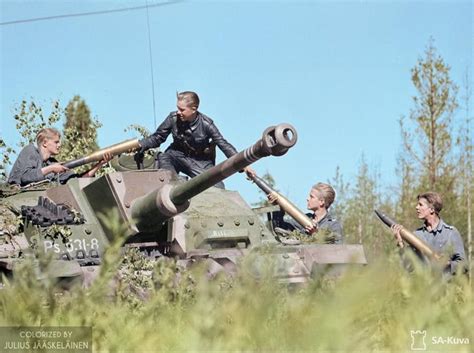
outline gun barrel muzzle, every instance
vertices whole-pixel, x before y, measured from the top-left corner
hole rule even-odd
[[[171,201],[176,204],[180,204],[185,202],[197,194],[223,180],[233,174],[241,170],[260,159],[271,155],[276,156],[280,156],[286,153],[297,141],[297,133],[295,128],[289,124],[283,123],[276,126],[272,126],[266,129],[261,138],[256,143],[244,150],[232,156],[228,159],[202,173],[183,184],[176,186],[171,192]]]

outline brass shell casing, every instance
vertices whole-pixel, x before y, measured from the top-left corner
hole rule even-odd
[[[276,201],[282,210],[283,210],[302,226],[306,228],[307,227],[313,227],[314,225],[310,218],[304,213],[296,206],[282,195],[275,191],[273,191],[269,194],[274,196],[273,197]]]
[[[68,162],[62,163],[65,167],[69,168],[73,168],[77,167],[93,162],[97,162],[103,159],[105,154],[108,153],[114,156],[127,152],[132,152],[140,148],[139,141],[138,139],[130,139],[132,140],[127,140],[120,143],[109,146],[94,152],[84,157],[79,158]]]

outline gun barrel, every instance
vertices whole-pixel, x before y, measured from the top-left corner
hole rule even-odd
[[[65,167],[70,168],[75,168],[92,162],[96,162],[101,160],[104,158],[104,154],[108,153],[114,156],[127,152],[132,152],[140,147],[138,139],[130,139],[104,148],[94,152],[86,156],[76,159],[62,163]]]
[[[420,239],[414,234],[402,226],[401,231],[400,229],[400,234],[403,240],[404,240],[423,254],[431,258],[437,259],[441,256],[431,249],[424,241]],[[383,213],[377,210],[374,211],[378,217],[383,223],[389,227],[391,227],[397,223],[392,219]]]
[[[177,186],[172,190],[170,195],[171,201],[175,204],[182,204],[194,196],[248,166],[261,158],[271,155],[280,156],[286,153],[297,141],[297,133],[294,127],[289,124],[278,124],[280,125],[270,127],[265,130],[261,138],[255,144],[233,156],[212,168],[182,184]]]
[[[256,175],[252,177],[250,177],[259,188],[268,195],[272,194],[275,200],[282,210],[283,210],[289,215],[304,228],[314,226],[310,218],[289,200],[275,190],[267,183],[261,178]]]
[[[293,126],[285,123],[265,129],[262,138],[250,147],[234,155],[228,159],[183,183],[175,185],[168,184],[161,188],[152,191],[146,195],[136,199],[132,206],[132,215],[136,222],[137,228],[141,231],[147,231],[158,228],[163,222],[177,214],[186,210],[189,205],[189,199],[204,191],[263,157],[271,155],[279,156],[283,154],[297,142],[297,133]]]

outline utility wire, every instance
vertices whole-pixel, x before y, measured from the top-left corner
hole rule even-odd
[[[152,88],[153,106],[154,126],[155,127],[157,126],[156,119],[156,107],[155,100],[154,79],[153,61],[152,52],[151,35],[150,28],[149,15],[148,0],[146,0],[146,8],[147,22],[148,34],[149,54],[150,60],[151,80]]]
[[[16,20],[4,22],[0,22],[0,26],[19,24],[33,22],[50,20],[67,18],[74,17],[81,17],[86,16],[107,14],[112,13],[125,12],[146,9],[147,17],[148,40],[149,48],[149,52],[152,87],[153,107],[154,125],[156,128],[156,104],[155,100],[154,77],[153,61],[152,52],[151,35],[149,17],[149,8],[165,6],[174,4],[184,1],[182,0],[173,0],[163,3],[149,5],[147,0],[146,1],[146,6],[141,6],[129,7],[125,8],[109,10],[104,10],[91,12],[66,14],[35,18]]]
[[[124,12],[137,10],[146,9],[153,7],[158,7],[170,5],[178,3],[184,0],[172,0],[172,1],[150,5],[131,7],[118,9],[97,11],[92,12],[78,13],[66,14],[62,15],[58,15],[43,17],[26,19],[16,20],[4,22],[0,22],[0,26],[26,23],[33,22],[50,20],[66,18],[75,17],[81,17],[86,16],[106,14],[111,13]]]
[[[184,1],[182,0],[172,0],[168,2],[149,5],[147,0],[145,6],[140,6],[117,9],[96,11],[93,12],[77,13],[49,16],[45,17],[16,20],[4,22],[0,22],[0,26],[3,26],[17,24],[58,19],[74,17],[80,17],[113,13],[124,12],[146,9],[147,17],[148,40],[149,48],[149,52],[152,87],[153,107],[154,125],[156,128],[156,104],[155,100],[154,77],[153,61],[152,52],[151,35],[149,17],[149,8],[158,7],[175,4]]]

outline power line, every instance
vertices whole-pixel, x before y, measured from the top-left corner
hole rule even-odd
[[[79,17],[104,14],[122,12],[132,11],[151,8],[152,7],[158,7],[165,6],[178,3],[184,0],[172,0],[172,1],[150,5],[131,7],[118,9],[97,11],[92,12],[78,13],[51,16],[35,18],[16,20],[4,22],[0,22],[0,26],[18,24],[33,22],[50,20],[66,18],[75,17]]]
[[[155,126],[156,128],[156,107],[155,100],[154,79],[153,61],[152,52],[151,35],[150,31],[149,14],[148,1],[146,1],[146,9],[147,21],[148,37],[149,51],[150,63],[151,77],[153,104],[154,128]]]

